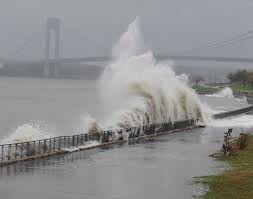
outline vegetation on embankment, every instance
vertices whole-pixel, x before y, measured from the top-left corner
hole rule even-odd
[[[221,89],[218,87],[207,85],[194,85],[192,88],[198,93],[200,94],[205,93],[213,93],[218,91],[219,90]]]
[[[243,83],[239,82],[237,83],[232,83],[230,86],[234,93],[237,94],[245,94],[251,96],[253,96],[253,87],[252,83],[247,83],[249,82]]]
[[[217,161],[221,161],[227,163],[231,166],[231,169],[226,170],[222,173],[218,175],[198,177],[196,181],[198,183],[202,183],[208,186],[209,190],[202,198],[209,199],[248,199],[253,198],[253,135],[247,135],[247,145],[245,149],[241,150],[240,151],[238,147],[234,148],[233,152],[230,156],[226,156],[222,154],[215,156]],[[236,143],[233,145],[237,145]]]
[[[213,84],[206,84],[204,78],[199,76],[195,77],[192,81],[194,82],[194,86],[191,87],[199,94],[204,94],[217,92],[223,88],[228,86],[233,90],[234,94],[243,95],[253,96],[253,72],[248,71],[244,69],[240,69],[235,72],[232,72],[227,75],[227,80],[228,78],[229,82],[225,84],[223,83],[218,83],[214,82]]]
[[[227,77],[230,81],[231,85],[230,86],[235,94],[252,95],[253,95],[253,73],[244,69],[240,69],[233,73],[229,73],[227,76]]]

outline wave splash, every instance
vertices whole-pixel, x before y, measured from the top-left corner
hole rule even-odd
[[[112,113],[108,120],[108,115],[105,115],[105,120],[103,124],[99,123],[94,119],[90,117],[87,121],[93,122],[85,125],[91,133],[95,130],[107,128],[126,128],[134,126],[141,126],[155,123],[172,122],[191,119],[203,124],[207,115],[196,93],[186,85],[188,77],[185,74],[177,76],[171,66],[165,65],[157,62],[151,50],[146,47],[139,29],[138,17],[134,22],[130,24],[126,32],[122,35],[120,39],[113,49],[113,53],[114,60],[105,69],[99,81],[99,85],[101,97],[104,108],[103,112]]]
[[[138,18],[130,24],[127,30],[121,37],[119,41],[113,49],[113,55],[114,59],[105,69],[99,80],[99,89],[103,105],[102,113],[110,113],[110,115],[106,114],[104,116],[103,122],[99,122],[95,119],[88,115],[84,119],[85,127],[85,131],[89,133],[101,131],[107,129],[126,128],[136,126],[142,126],[157,123],[172,122],[184,120],[193,119],[201,124],[205,123],[206,119],[208,115],[206,110],[200,101],[197,95],[192,89],[187,86],[188,77],[184,74],[177,76],[170,65],[161,64],[157,62],[151,50],[146,47],[141,32],[140,34]],[[18,127],[13,134],[1,140],[0,143],[4,144],[22,142],[26,142],[34,140],[45,139],[54,136],[43,129],[40,125],[32,124],[28,123]],[[127,137],[126,132],[123,132],[125,137]]]
[[[222,90],[217,92],[218,93],[212,94],[206,94],[206,96],[211,97],[227,98],[231,98],[230,99],[234,98],[233,91],[231,88],[227,87],[223,89]]]
[[[29,123],[16,127],[18,128],[9,136],[5,138],[0,141],[0,144],[8,144],[15,143],[28,142],[33,140],[37,140],[46,139],[54,136],[50,134],[44,130],[43,129],[39,124],[27,124]]]
[[[235,97],[233,93],[233,91],[230,87],[226,87],[224,88],[220,91],[217,92],[213,94],[206,94],[205,96],[211,97],[222,98],[234,99],[238,101],[239,102],[241,103],[239,104],[246,105],[248,104],[247,99],[248,98],[244,96],[240,97]]]

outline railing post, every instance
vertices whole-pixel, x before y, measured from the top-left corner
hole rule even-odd
[[[105,132],[103,132],[102,135],[102,143],[106,142],[105,141]]]
[[[4,145],[2,145],[1,150],[2,150],[1,153],[1,160],[4,161]]]
[[[74,140],[75,136],[72,136],[72,147],[74,147]]]
[[[75,138],[75,146],[78,146],[78,135],[76,135]]]
[[[83,134],[81,134],[81,145],[83,145]]]
[[[88,134],[85,134],[85,142],[88,142]]]
[[[9,144],[8,149],[8,160],[12,159],[11,158],[11,144]]]
[[[15,160],[17,157],[17,144],[15,144]]]
[[[23,158],[23,146],[24,146],[22,142],[21,144],[21,158]]]
[[[53,139],[53,149],[55,152],[55,136]]]
[[[52,142],[50,137],[49,148],[49,152],[51,152],[51,147],[52,143],[50,142]]]
[[[40,141],[39,139],[38,148],[38,154],[42,153],[41,152],[41,148],[40,150],[41,147],[40,145]]]
[[[43,152],[44,155],[46,152],[47,145],[46,144],[46,138],[44,141]]]
[[[58,151],[62,150],[61,149],[61,137],[59,137],[58,140]]]
[[[70,136],[68,136],[68,149],[70,146]]]
[[[28,141],[26,144],[26,156],[29,157],[30,155],[30,143]]]
[[[34,140],[33,145],[33,151],[34,149],[33,154],[34,155],[36,155],[36,144]]]

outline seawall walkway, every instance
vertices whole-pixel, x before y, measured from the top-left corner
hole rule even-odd
[[[160,135],[162,134],[176,132],[199,127],[195,120],[187,120],[185,121],[180,121],[172,123],[171,122],[148,125],[147,126],[133,127],[124,129],[112,130],[87,134],[83,134],[68,136],[62,136],[39,140],[29,141],[31,142],[12,143],[4,144],[0,145],[0,167],[6,165],[28,160],[44,158],[46,157],[69,153],[80,150],[85,150],[93,148],[107,146],[105,145],[120,144],[132,141]],[[213,115],[213,119],[220,119],[246,113],[253,111],[253,105],[245,108]]]

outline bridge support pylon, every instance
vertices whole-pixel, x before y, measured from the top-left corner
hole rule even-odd
[[[53,30],[54,36],[54,46],[53,44],[54,50],[53,59],[57,59],[59,58],[60,50],[60,26],[61,22],[59,18],[48,18],[47,20],[47,24],[45,46],[45,63],[43,68],[44,72],[44,77],[48,77],[46,78],[52,77],[52,76],[57,78],[59,75],[59,65],[57,64],[50,64],[49,60],[50,60],[51,38],[51,33]]]

